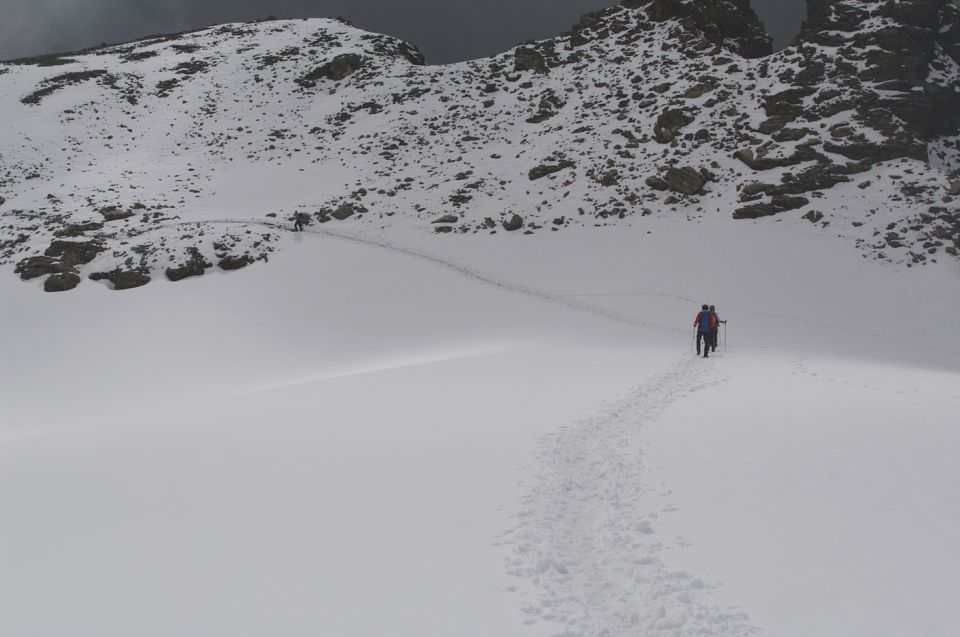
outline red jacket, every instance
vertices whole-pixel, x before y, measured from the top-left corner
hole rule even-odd
[[[710,312],[709,320],[710,324],[709,326],[711,330],[717,327],[717,317],[714,312]],[[694,323],[695,327],[699,326],[701,322],[701,317],[703,310],[697,313]]]

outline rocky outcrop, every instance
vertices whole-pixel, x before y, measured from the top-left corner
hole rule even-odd
[[[542,54],[534,48],[526,47],[519,47],[514,52],[514,69],[516,72],[529,71],[533,71],[544,74],[548,73],[546,61]]]
[[[318,67],[309,73],[296,80],[297,84],[305,88],[314,88],[318,81],[325,79],[333,81],[341,81],[363,68],[366,62],[364,57],[357,54],[351,53],[336,56],[329,62]]]
[[[44,282],[44,290],[48,292],[61,292],[71,290],[77,287],[80,282],[80,275],[70,272],[50,275]]]
[[[110,206],[101,209],[100,212],[106,222],[125,219],[134,216],[134,212],[131,210],[123,210],[116,206]]]
[[[46,250],[45,255],[49,257],[59,257],[62,263],[71,266],[86,264],[94,260],[104,249],[103,245],[97,241],[82,242],[78,242],[59,240],[54,240]]]
[[[221,269],[229,271],[242,269],[254,261],[247,255],[229,255],[218,260],[218,265]]]
[[[658,118],[654,128],[654,133],[656,141],[663,143],[668,143],[674,140],[678,131],[693,122],[695,118],[692,114],[681,109],[666,109]]]
[[[35,256],[21,260],[17,265],[15,269],[15,273],[20,275],[22,280],[28,280],[42,276],[54,274],[69,273],[76,273],[76,269],[69,265],[65,264],[58,260],[47,256]]]
[[[175,267],[166,269],[165,273],[168,279],[175,282],[190,277],[204,275],[206,268],[212,267],[212,263],[208,262],[196,248],[190,248],[188,251],[189,259],[182,265]]]
[[[733,215],[733,219],[756,219],[762,217],[769,216],[790,210],[801,208],[809,204],[809,200],[803,197],[792,197],[784,195],[778,195],[771,198],[770,203],[761,203],[753,204],[737,209]]]
[[[565,169],[574,167],[575,163],[571,161],[561,161],[555,164],[541,164],[530,170],[527,177],[532,181],[534,181]]]
[[[110,272],[102,272],[90,274],[89,278],[94,281],[107,280],[111,282],[115,290],[124,290],[136,288],[145,285],[151,281],[151,276],[139,272],[133,271],[114,270]]]
[[[772,54],[772,39],[766,32],[758,17],[750,5],[750,0],[654,0],[647,7],[647,13],[653,21],[662,21],[675,19],[700,32],[712,43],[730,48],[733,52],[748,58],[757,58]],[[627,6],[639,4],[623,2]]]
[[[516,214],[514,214],[502,223],[505,230],[510,231],[515,231],[521,229],[523,226],[523,218]]]
[[[829,79],[838,84],[851,86],[855,90],[846,100],[856,111],[858,119],[891,132],[897,131],[903,121],[909,134],[924,139],[957,133],[960,129],[960,95],[952,86],[943,84],[942,71],[946,70],[939,56],[941,51],[960,65],[960,10],[948,0],[807,0],[808,16],[798,39],[807,66],[817,65],[822,71],[813,79],[818,82]],[[803,47],[804,42],[837,49],[836,53],[819,53],[812,47]],[[864,28],[863,24],[872,20],[876,27]],[[842,82],[843,78],[856,79],[856,83]]]
[[[702,191],[707,181],[706,177],[699,171],[692,167],[684,167],[680,168],[672,167],[666,173],[664,178],[670,189],[675,192],[686,195],[693,195]]]

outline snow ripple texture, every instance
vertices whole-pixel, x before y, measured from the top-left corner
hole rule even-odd
[[[720,360],[703,361],[687,356],[596,416],[587,418],[542,439],[539,450],[539,474],[522,503],[517,526],[506,534],[505,543],[513,545],[513,554],[507,560],[508,570],[533,587],[524,609],[531,624],[541,620],[566,626],[560,635],[609,637],[630,636],[661,637],[753,635],[758,631],[738,609],[720,609],[711,600],[713,587],[693,574],[669,569],[658,556],[668,547],[667,540],[658,537],[653,489],[646,482],[641,450],[643,426],[658,420],[670,405],[692,392],[723,382],[716,366]]]

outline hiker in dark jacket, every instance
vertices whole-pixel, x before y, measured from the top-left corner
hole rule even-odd
[[[713,326],[711,333],[711,348],[715,353],[719,337],[719,327],[721,323],[726,324],[726,320],[721,320],[717,313],[714,305],[710,305],[709,310],[712,315],[711,319]]]
[[[303,227],[306,221],[306,214],[297,212],[295,215],[294,230],[297,231],[303,231]]]
[[[703,357],[708,357],[708,353],[711,347],[713,330],[716,319],[715,315],[710,311],[708,305],[704,304],[700,312],[698,313],[694,322],[694,327],[697,328],[696,351],[699,356],[701,349],[701,340],[704,344],[703,353]]]

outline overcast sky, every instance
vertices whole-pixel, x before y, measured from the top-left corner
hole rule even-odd
[[[418,46],[432,64],[489,56],[526,40],[550,37],[565,31],[585,12],[615,4],[618,0],[0,0],[0,59],[80,49],[106,42],[120,42],[155,33],[177,32],[225,22],[251,20],[273,14],[278,17],[345,17],[363,29],[396,35]],[[752,0],[779,48],[786,45],[797,32],[805,14],[805,0]]]

